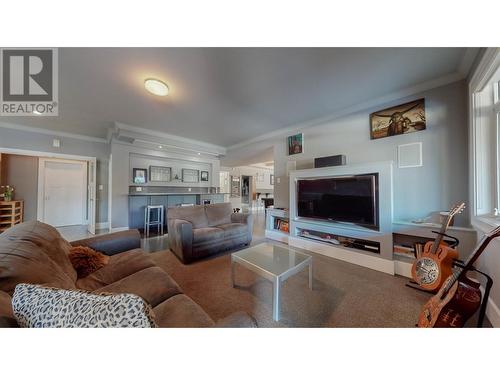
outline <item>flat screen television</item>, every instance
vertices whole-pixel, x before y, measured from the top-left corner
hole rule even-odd
[[[312,179],[302,179],[297,181],[297,201],[298,217],[332,221],[336,222],[354,224],[368,228],[378,230],[379,228],[378,205],[378,173],[369,174]]]

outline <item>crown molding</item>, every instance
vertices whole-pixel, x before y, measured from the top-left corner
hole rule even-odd
[[[0,122],[0,128],[4,128],[81,140],[90,142],[109,143],[115,134],[121,130],[156,138],[159,144],[170,145],[176,147],[175,143],[183,143],[191,146],[195,149],[199,147],[199,151],[217,154],[223,156],[230,150],[234,150],[258,142],[289,135],[313,126],[323,124],[359,111],[367,109],[438,87],[446,85],[466,78],[478,53],[478,48],[467,48],[458,68],[457,72],[418,84],[381,97],[341,109],[327,116],[295,124],[270,132],[261,135],[227,147],[174,135],[166,132],[147,129],[119,122],[114,122],[114,126],[108,130],[107,138],[101,138],[66,132],[33,127],[19,124]],[[486,63],[498,58],[500,48],[488,48],[481,61],[471,78],[470,84],[476,83],[478,75],[483,70]]]
[[[192,147],[198,151],[212,154],[225,155],[227,151],[226,147],[209,143],[175,135],[165,132],[141,128],[131,125],[118,122],[114,122],[114,129],[115,133],[122,130],[135,133],[138,135],[143,135],[153,137],[158,144],[175,147],[180,147],[175,143],[183,143]],[[141,141],[140,137],[136,140]]]
[[[496,71],[500,66],[500,47],[494,47],[492,48],[487,48],[478,65],[470,78],[469,83],[469,88],[470,92],[481,91],[491,78]]]
[[[200,157],[214,159],[220,160],[219,159],[220,154],[218,153],[201,150],[179,146],[171,145],[159,142],[154,142],[140,139],[136,139],[131,145],[127,143],[118,141],[118,143],[124,144],[141,149],[146,148],[156,151],[165,152],[169,152],[174,153],[178,155]],[[158,146],[162,146],[160,150]]]
[[[53,158],[73,160],[87,161],[91,161],[96,162],[97,158],[88,156],[68,154],[53,152],[36,151],[23,149],[12,148],[0,147],[0,153],[12,154],[17,155],[38,157]]]
[[[103,138],[94,137],[77,134],[67,132],[50,130],[48,129],[32,127],[24,125],[4,122],[0,122],[0,128],[10,129],[41,134],[53,136],[56,136],[81,140],[89,142],[108,143],[107,139]]]
[[[296,124],[264,134],[228,147],[227,150],[233,150],[250,145],[257,142],[267,141],[273,138],[287,136],[313,126],[324,124],[345,116],[364,110],[413,95],[439,87],[447,85],[464,79],[465,75],[459,71],[431,80],[414,85],[381,97],[348,107],[339,110],[327,116]]]

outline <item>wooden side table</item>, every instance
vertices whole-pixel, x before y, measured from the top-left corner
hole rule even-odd
[[[11,227],[15,225],[23,222],[24,216],[24,201],[0,201],[0,233],[4,232]]]

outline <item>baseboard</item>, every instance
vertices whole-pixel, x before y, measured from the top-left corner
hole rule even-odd
[[[488,301],[486,310],[486,314],[490,322],[494,328],[500,328],[500,309],[491,298],[488,298]]]
[[[293,236],[289,236],[289,245],[315,252],[327,256],[344,261],[375,270],[393,275],[395,268],[393,260],[384,259],[382,258],[349,250],[333,245],[322,244],[322,243]]]
[[[289,240],[288,241],[289,236],[288,234],[281,232],[270,230],[266,230],[265,232],[265,236],[266,238],[281,242],[288,244]]]
[[[109,222],[99,222],[101,223],[96,223],[96,229],[100,230],[105,229],[109,229]]]
[[[395,274],[407,277],[411,279],[412,277],[411,271],[412,269],[412,264],[410,263],[405,262],[396,260],[394,260],[394,270]]]
[[[129,227],[118,227],[116,228],[111,228],[111,231],[112,233],[117,232],[129,230]]]
[[[500,309],[490,296],[487,303],[486,310],[486,315],[490,322],[493,328],[500,328]],[[480,286],[481,292],[484,296],[484,287],[482,286]]]

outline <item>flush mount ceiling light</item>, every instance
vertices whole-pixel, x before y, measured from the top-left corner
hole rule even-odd
[[[157,79],[151,78],[149,78],[144,81],[144,85],[147,91],[148,91],[152,94],[159,96],[167,96],[169,91],[169,87],[163,82]]]

